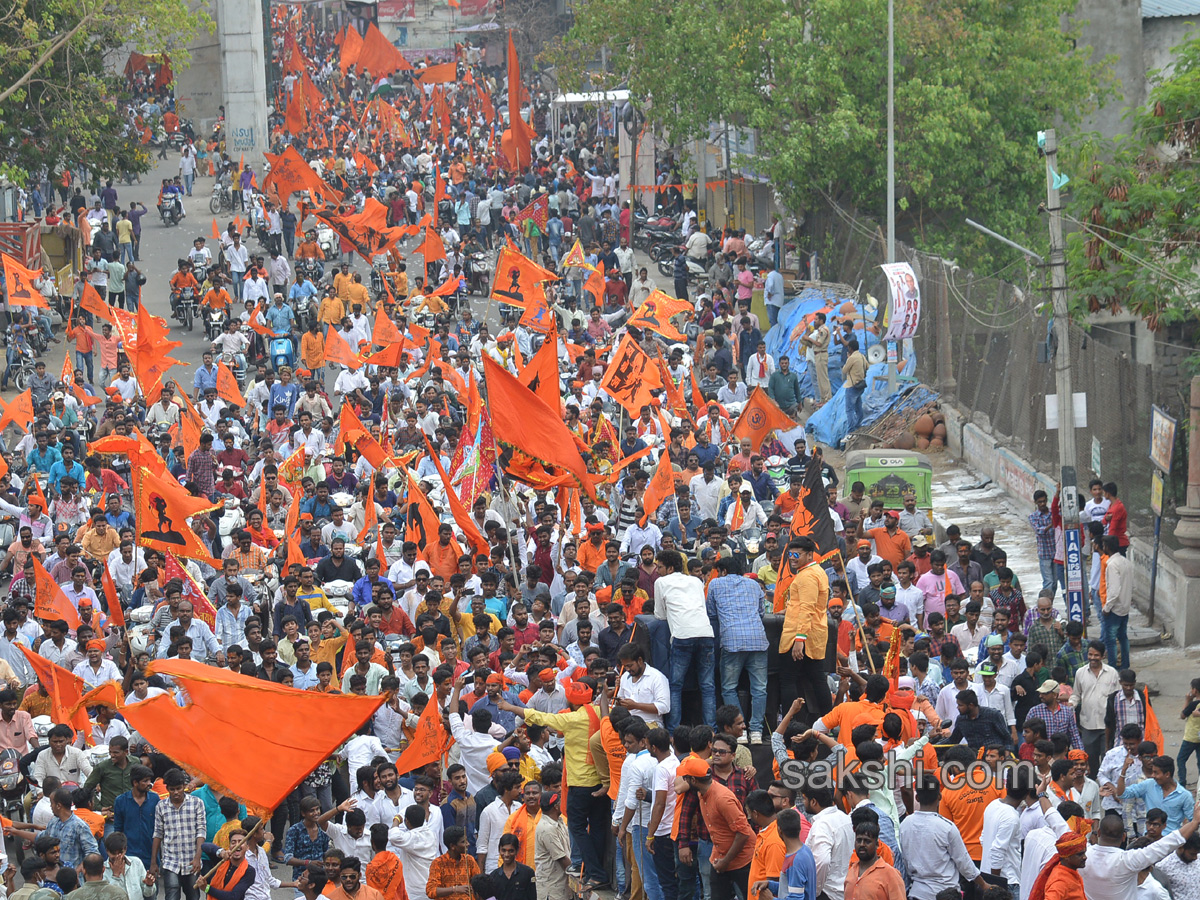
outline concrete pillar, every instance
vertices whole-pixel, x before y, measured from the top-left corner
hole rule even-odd
[[[1200,640],[1200,375],[1191,379],[1188,477],[1186,506],[1176,508],[1179,521],[1174,532],[1181,546],[1173,555],[1187,578],[1183,596],[1177,600],[1175,629],[1177,639],[1185,646]]]
[[[268,147],[266,67],[262,7],[258,0],[217,0],[218,30],[222,56],[221,82],[226,114],[226,143],[228,156],[235,161],[244,155],[246,162],[258,171],[261,185],[264,154]]]

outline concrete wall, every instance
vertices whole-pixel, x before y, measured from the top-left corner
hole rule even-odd
[[[221,86],[221,56],[217,7],[214,0],[208,0],[207,11],[218,27],[212,31],[203,31],[194,38],[188,48],[191,54],[191,66],[176,73],[175,93],[181,117],[191,119],[198,137],[208,138],[223,101]]]
[[[990,478],[1009,495],[1014,502],[1024,503],[1037,487],[1054,493],[1056,480],[1034,468],[1003,445],[984,427],[957,408],[945,404],[943,408],[947,429],[947,449],[975,471]],[[1167,627],[1175,643],[1185,646],[1200,642],[1200,579],[1187,579],[1169,551],[1164,545],[1160,548],[1155,596],[1155,624]],[[1145,613],[1148,608],[1153,541],[1143,538],[1133,537],[1128,551],[1135,577],[1134,604]]]
[[[1079,126],[1081,132],[1098,131],[1105,136],[1127,133],[1128,129],[1123,119],[1126,110],[1141,104],[1145,98],[1145,66],[1143,59],[1141,0],[1079,0],[1073,21],[1080,27],[1080,43],[1093,47],[1093,61],[1099,61],[1111,55],[1117,83],[1117,94]]]
[[[1189,32],[1200,30],[1200,17],[1166,17],[1148,18],[1143,20],[1142,35],[1144,67],[1147,75],[1156,70],[1161,70],[1168,75],[1173,68],[1172,61],[1172,50],[1185,40]]]

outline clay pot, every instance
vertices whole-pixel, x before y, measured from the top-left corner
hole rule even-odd
[[[893,443],[896,449],[905,450],[909,450],[913,449],[915,441],[914,435],[907,432],[901,432],[895,439]]]
[[[923,451],[929,448],[931,441],[923,436],[917,436],[915,443],[915,449],[919,451]]]
[[[928,438],[932,435],[934,428],[934,422],[932,416],[927,413],[920,416],[913,425],[913,431],[915,435]]]
[[[930,447],[933,449],[940,449],[944,448],[945,442],[943,438],[935,435],[930,441]]]
[[[945,442],[947,435],[947,428],[944,422],[937,422],[934,426],[932,437],[939,440],[943,443]]]

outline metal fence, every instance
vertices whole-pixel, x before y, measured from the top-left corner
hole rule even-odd
[[[976,277],[950,263],[896,242],[897,259],[912,264],[922,288],[922,322],[912,345],[917,357],[917,378],[941,391],[943,402],[951,402],[975,422],[988,428],[1007,447],[1046,474],[1059,471],[1057,433],[1046,427],[1046,395],[1055,393],[1055,363],[1047,349],[1049,309],[1041,270],[1019,263],[1009,267],[1001,277]],[[1129,335],[1120,336],[1120,329],[1097,327],[1090,333],[1073,324],[1070,330],[1070,351],[1074,391],[1087,393],[1087,426],[1078,428],[1076,469],[1083,493],[1093,470],[1093,436],[1100,442],[1101,478],[1117,483],[1130,514],[1130,534],[1152,535],[1154,522],[1149,500],[1152,468],[1148,459],[1151,407],[1157,403],[1179,420],[1174,463],[1164,491],[1164,541],[1171,544],[1175,503],[1183,504],[1186,485],[1187,373],[1174,361],[1163,365],[1162,344],[1156,344],[1157,367],[1132,358]],[[884,301],[888,290],[879,266],[886,260],[883,235],[875,223],[831,206],[811,219],[820,230],[810,239],[819,256],[823,280],[847,282]]]

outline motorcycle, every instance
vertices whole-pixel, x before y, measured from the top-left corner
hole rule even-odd
[[[198,311],[195,289],[185,288],[176,293],[172,300],[173,314],[175,318],[179,320],[187,331],[192,331],[195,317]]]
[[[224,310],[207,309],[204,314],[206,338],[211,341],[213,340],[224,331],[226,318]]]
[[[317,242],[326,261],[335,260],[340,256],[340,242],[336,233],[328,224],[321,222],[316,227]]]
[[[246,359],[244,354],[236,354],[226,351],[221,354],[221,362],[232,371],[240,386],[244,385],[244,381],[246,374]]]
[[[25,776],[21,769],[21,755],[15,748],[7,748],[0,752],[0,814],[12,821],[23,821],[26,816],[24,801],[28,786]],[[24,840],[19,837],[14,837],[14,848],[18,864],[24,860]]]
[[[688,283],[696,283],[706,280],[708,276],[707,271],[701,263],[689,257],[685,257],[686,261],[688,278]],[[674,279],[674,260],[672,256],[658,261],[658,270],[664,277]]]
[[[223,500],[224,508],[218,526],[223,548],[229,548],[233,543],[235,534],[244,528],[246,520],[245,515],[241,508],[241,504],[237,497],[228,496]]]
[[[18,335],[21,326],[9,325],[5,330],[4,339],[7,361],[7,379],[14,383],[18,391],[24,391],[28,386],[30,380],[35,373],[36,359],[36,351],[25,334]]]
[[[228,183],[220,180],[214,184],[209,204],[210,212],[216,215],[224,212],[233,210],[233,206],[232,193]]]
[[[306,279],[312,281],[316,285],[323,275],[323,266],[317,261],[312,259],[304,258],[296,261],[295,265],[297,278],[300,280]]]
[[[178,202],[173,200],[167,203],[158,204],[157,208],[162,222],[164,226],[170,227],[179,225],[182,219],[182,211]]]

